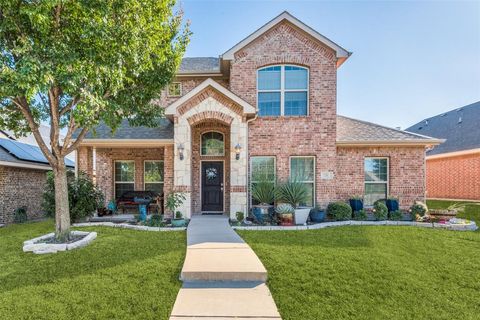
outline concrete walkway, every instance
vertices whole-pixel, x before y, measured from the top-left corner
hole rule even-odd
[[[233,231],[228,222],[228,218],[224,216],[194,216],[187,229],[187,252],[180,279],[185,282],[178,295],[171,314],[170,320],[191,319],[281,319],[269,290],[265,283],[267,276],[266,269],[251,248]]]

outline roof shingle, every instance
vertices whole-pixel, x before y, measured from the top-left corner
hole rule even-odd
[[[180,66],[178,72],[179,74],[186,73],[220,73],[220,59],[215,57],[186,57],[188,58],[183,58]]]
[[[85,139],[173,139],[174,131],[173,124],[170,120],[163,118],[158,120],[158,126],[152,128],[143,126],[134,127],[129,125],[128,120],[123,120],[119,127],[117,129],[113,135],[110,127],[103,123],[99,124],[94,130],[90,130],[85,137]],[[75,132],[74,138],[78,137],[78,132]]]

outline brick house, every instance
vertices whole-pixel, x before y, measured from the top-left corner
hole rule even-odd
[[[426,119],[410,127],[406,131],[427,135],[447,140],[444,143],[427,151],[426,161],[427,167],[427,196],[431,198],[469,200],[480,200],[480,101],[475,103]]]
[[[162,190],[167,194],[173,190],[185,193],[187,200],[181,209],[187,217],[204,212],[222,212],[233,217],[237,211],[246,212],[252,204],[247,187],[261,177],[272,180],[294,178],[306,184],[310,191],[310,197],[305,206],[325,206],[333,200],[344,200],[353,195],[364,195],[366,204],[389,195],[398,196],[403,207],[411,205],[414,200],[425,200],[425,147],[440,143],[439,140],[337,115],[336,106],[337,69],[347,60],[351,53],[309,27],[285,11],[217,58],[184,58],[172,84],[163,92],[156,103],[165,109],[166,119],[161,120],[155,128],[133,128],[125,121],[113,135],[108,127],[100,124],[95,134],[89,133],[79,149],[77,156],[78,169],[96,176],[96,182],[104,190],[107,201],[117,197],[126,190]]]
[[[0,224],[6,224],[14,222],[14,214],[15,210],[22,207],[26,208],[28,219],[32,219],[41,218],[44,214],[41,206],[43,192],[45,188],[46,178],[46,172],[52,170],[48,162],[38,147],[16,141],[14,138],[4,131],[0,131]],[[66,160],[66,166],[72,169],[74,165],[72,161]]]

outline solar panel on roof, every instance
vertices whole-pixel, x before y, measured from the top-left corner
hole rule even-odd
[[[28,161],[33,162],[38,162],[48,164],[48,162],[38,147],[32,146],[14,141],[6,139],[0,139],[0,146],[2,147],[15,157],[20,160]]]

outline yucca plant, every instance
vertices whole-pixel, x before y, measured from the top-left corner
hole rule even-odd
[[[308,189],[305,184],[294,180],[286,180],[288,181],[278,183],[275,189],[275,199],[278,201],[290,204],[292,207],[297,208],[299,204],[304,202],[308,200]]]
[[[271,181],[263,180],[262,180],[252,184],[251,189],[251,194],[252,198],[260,203],[260,205],[270,205],[275,201],[274,185]]]

